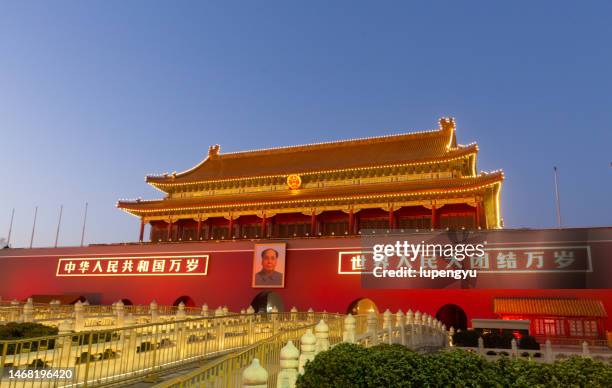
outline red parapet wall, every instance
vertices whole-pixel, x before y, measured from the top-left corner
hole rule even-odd
[[[497,297],[541,297],[584,298],[601,300],[609,315],[612,310],[612,293],[610,286],[612,267],[612,228],[558,230],[512,230],[483,232],[490,246],[499,249],[567,247],[587,247],[593,267],[591,272],[551,273],[482,274],[476,283],[468,285],[460,281],[432,282],[432,289],[424,282],[406,283],[408,288],[365,288],[361,275],[339,273],[339,256],[341,252],[355,252],[363,249],[361,238],[320,238],[287,240],[284,288],[252,288],[254,245],[263,241],[235,241],[159,244],[103,245],[75,248],[0,249],[0,295],[4,299],[24,299],[32,295],[83,295],[92,303],[110,304],[120,299],[128,299],[135,304],[147,304],[154,299],[161,304],[173,304],[179,297],[188,296],[198,305],[206,303],[212,308],[225,304],[234,312],[247,307],[261,291],[274,291],[282,298],[286,311],[294,305],[300,310],[312,309],[345,313],[353,302],[362,298],[370,298],[380,310],[419,310],[434,316],[444,305],[453,304],[463,308],[468,318],[495,318],[493,311],[493,299]],[[108,276],[57,276],[65,274],[58,264],[81,259],[103,260],[145,257],[152,258],[157,256],[185,261],[193,257],[206,258],[206,269],[201,261],[194,273],[159,273],[148,272],[137,276],[127,274]],[[606,330],[612,330],[612,319],[606,318]],[[417,240],[432,237],[426,234],[413,235]],[[274,244],[282,241],[270,241]]]

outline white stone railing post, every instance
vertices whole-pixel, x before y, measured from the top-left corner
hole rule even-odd
[[[69,334],[72,332],[72,323],[68,320],[64,320],[59,323],[58,328],[58,332],[59,336],[66,335],[60,338],[59,345],[60,349],[58,351],[59,357],[53,359],[53,366],[56,368],[64,368],[74,366],[73,362],[72,347],[72,336],[67,334]]]
[[[278,310],[276,306],[273,306],[271,310],[272,310],[270,316],[271,314],[272,328],[272,333],[274,334],[278,333],[279,328],[278,319],[279,318],[278,314]]]
[[[33,322],[34,318],[34,309],[33,302],[32,298],[28,298],[26,303],[24,304],[23,309],[23,322]]]
[[[387,342],[388,344],[392,344],[392,314],[390,310],[386,309],[383,314],[383,325],[382,327],[384,332],[387,337]]]
[[[478,340],[478,354],[484,356],[485,352],[484,351],[484,341],[482,337],[479,337]]]
[[[443,323],[442,325],[442,342],[444,347],[450,347],[449,337],[448,332],[445,325]]]
[[[372,345],[377,345],[378,343],[378,328],[377,315],[374,311],[370,311],[368,314],[367,319],[367,332],[370,337],[371,337],[371,341]]]
[[[74,324],[74,330],[78,332],[83,330],[85,322],[84,312],[84,308],[83,304],[79,301],[77,301],[74,305],[74,315],[75,319]]]
[[[123,345],[121,348],[121,358],[127,360],[134,360],[134,357],[136,357],[136,353],[137,347],[139,343],[139,335],[135,329],[129,329],[125,331],[125,335],[127,339],[123,338]],[[133,372],[134,366],[132,362],[120,362],[121,367],[121,371],[124,373]]]
[[[255,342],[254,318],[254,309],[252,306],[248,306],[246,312],[248,315],[248,332],[249,344],[251,344]]]
[[[224,316],[229,314],[229,310],[227,306],[226,305],[222,307],[222,311]]]
[[[260,364],[258,359],[254,358],[250,366],[245,369],[242,374],[242,388],[267,388],[268,378],[268,373]]]
[[[317,340],[315,336],[312,332],[312,329],[308,329],[300,338],[300,348],[301,352],[299,356],[299,361],[298,370],[300,374],[304,374],[304,367],[307,361],[312,361],[315,356],[315,349]]]
[[[224,315],[223,310],[221,306],[219,306],[215,311],[214,316],[216,317],[220,317]]]
[[[125,316],[124,305],[122,301],[121,300],[115,303],[116,319],[116,326],[119,327],[123,327],[124,325],[124,320]]]
[[[582,344],[582,357],[590,357],[590,353],[589,346],[587,342],[588,341],[583,341]]]
[[[202,306],[201,312],[201,316],[207,317],[209,313],[208,305],[205,302]]]
[[[518,351],[517,342],[515,338],[512,338],[511,343],[511,357],[515,358],[518,357]]]
[[[424,314],[423,319],[422,317],[424,324],[424,339],[426,347],[431,345],[431,316],[428,314]]]
[[[356,320],[350,313],[345,317],[344,321],[343,342],[350,343],[355,343],[356,331]]]
[[[554,362],[554,357],[552,349],[552,345],[550,339],[546,339],[545,344],[544,358],[546,363],[550,363],[549,364]]]
[[[422,330],[422,319],[421,321],[422,316],[421,312],[417,310],[414,316],[414,325],[415,331],[414,340],[413,344],[415,349],[419,348],[422,344],[421,340]]]
[[[452,326],[451,326],[448,332],[448,338],[449,346],[454,346],[453,339],[453,337],[455,333],[454,327]]]
[[[15,322],[19,321],[20,315],[19,306],[19,302],[15,299],[14,298],[11,302],[11,311],[9,319],[9,321]]]
[[[296,322],[298,319],[298,309],[294,306],[293,306],[290,311],[290,319],[292,322]]]
[[[298,375],[299,359],[300,353],[291,340],[289,340],[287,344],[280,350],[280,370],[277,377],[277,388],[295,388],[296,382]]]
[[[307,318],[310,323],[314,323],[314,310],[311,308],[309,308],[307,312]]]
[[[181,320],[185,319],[186,315],[185,308],[185,304],[181,301],[178,305],[178,307],[175,318],[177,320]]]
[[[411,349],[414,349],[414,315],[413,310],[409,309],[406,314],[405,318],[406,326],[406,330],[407,330],[406,334],[408,338],[406,340],[406,346]]]
[[[396,328],[398,329],[399,333],[399,340],[401,345],[405,346],[406,344],[406,332],[405,321],[405,317],[401,309],[397,311],[396,316]]]
[[[317,353],[328,350],[330,348],[329,337],[329,327],[322,318],[315,327],[315,333],[316,341],[315,354],[319,354]]]
[[[159,320],[159,314],[158,305],[156,301],[155,300],[151,300],[149,308],[150,308],[149,313],[150,311],[151,321],[153,323],[157,323]]]

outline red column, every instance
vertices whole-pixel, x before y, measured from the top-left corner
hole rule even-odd
[[[312,236],[316,236],[316,232],[317,220],[315,211],[314,210],[311,214],[311,228],[310,235]]]
[[[350,235],[354,234],[354,212],[352,208],[351,207],[349,214],[348,233]]]
[[[145,224],[144,219],[141,219],[140,230],[139,237],[139,241],[142,242],[143,242],[144,236],[144,232]]]
[[[481,209],[482,207],[480,199],[476,204],[476,228],[481,227]]]
[[[212,236],[212,224],[210,220],[210,219],[206,221],[207,225],[207,237],[210,239]]]
[[[171,241],[172,235],[172,226],[173,224],[171,218],[168,222],[167,233],[167,240],[170,241]]]
[[[262,217],[261,232],[262,236],[260,237],[265,238],[266,236],[266,223],[267,219],[265,214],[264,213]]]
[[[202,221],[200,216],[198,219],[197,225],[196,240],[199,240],[201,237],[201,227]]]
[[[394,210],[392,205],[389,210],[389,229],[394,229]]]
[[[233,217],[234,216],[230,215],[230,218],[228,222],[228,238],[232,239],[234,235],[233,232],[233,226],[234,222]]]
[[[436,229],[438,224],[437,219],[436,204],[432,205],[431,213],[431,217],[432,229]]]

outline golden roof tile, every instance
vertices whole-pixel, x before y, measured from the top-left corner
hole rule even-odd
[[[602,302],[598,300],[586,299],[545,298],[494,298],[494,313],[501,314],[534,315],[561,316],[608,317]]]
[[[153,185],[168,185],[201,182],[258,176],[285,175],[289,174],[404,163],[420,161],[434,161],[477,151],[476,145],[457,146],[455,136],[455,125],[453,119],[440,119],[440,129],[429,131],[313,144],[221,154],[219,145],[210,146],[207,158],[195,167],[183,172],[160,176],[147,176],[146,181]]]

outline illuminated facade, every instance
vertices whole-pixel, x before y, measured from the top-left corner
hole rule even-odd
[[[150,241],[171,241],[303,237],[359,234],[361,229],[496,229],[502,227],[499,204],[503,173],[499,171],[488,173],[476,173],[477,144],[461,145],[457,143],[454,119],[442,118],[436,130],[387,136],[222,154],[219,145],[211,145],[206,159],[186,172],[145,177],[147,182],[167,195],[161,200],[120,200],[117,206],[141,219],[140,241],[144,240],[144,225],[151,224]]]

